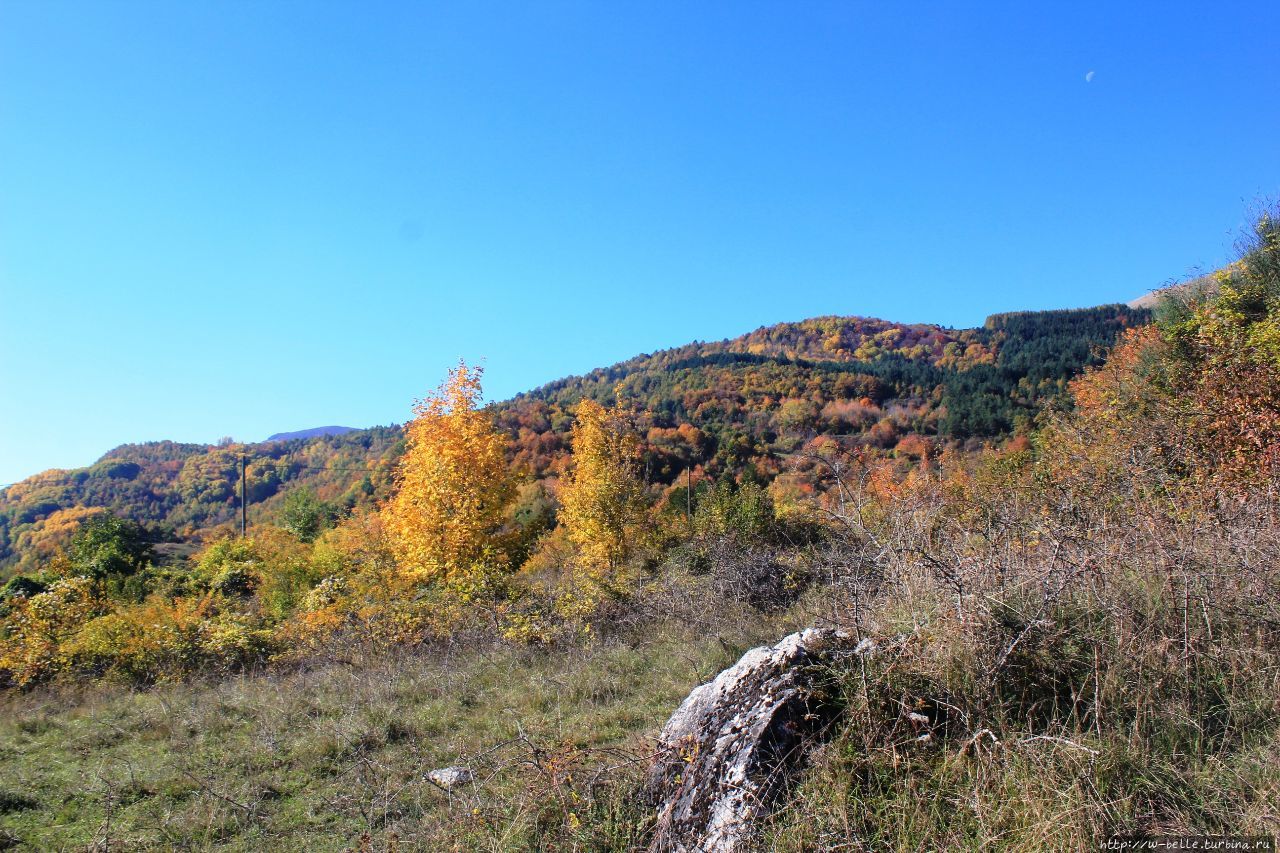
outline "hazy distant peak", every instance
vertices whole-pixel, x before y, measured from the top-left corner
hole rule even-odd
[[[1127,303],[1130,308],[1141,309],[1154,309],[1165,297],[1175,297],[1183,300],[1192,299],[1202,294],[1213,292],[1216,288],[1216,280],[1210,275],[1204,275],[1187,281],[1166,286],[1149,292]]]
[[[356,427],[336,426],[324,426],[301,430],[274,434],[268,437],[265,441],[278,441],[309,438],[324,436],[336,436],[355,431]]]

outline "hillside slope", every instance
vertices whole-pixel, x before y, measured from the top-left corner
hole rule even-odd
[[[617,398],[641,413],[636,420],[646,437],[644,465],[654,488],[671,484],[690,467],[710,474],[749,467],[765,480],[780,474],[790,453],[820,435],[886,453],[919,453],[933,442],[995,439],[1008,434],[1064,389],[1067,381],[1096,360],[1124,328],[1146,322],[1149,312],[1114,305],[1082,310],[993,315],[979,328],[960,330],[855,317],[825,317],[764,327],[732,340],[692,343],[554,382],[493,407],[499,423],[511,435],[513,460],[533,480],[555,475],[565,461],[572,408],[585,396],[611,403]],[[155,526],[165,538],[190,539],[238,520],[240,458],[247,458],[246,486],[250,524],[277,519],[287,491],[307,487],[342,513],[366,506],[384,494],[402,446],[400,428],[392,426],[253,444],[203,445],[164,441],[119,446],[85,469],[44,471],[0,492],[0,566],[12,571],[33,565],[57,552],[82,519],[104,510]]]

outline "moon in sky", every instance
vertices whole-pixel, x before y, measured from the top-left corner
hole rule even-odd
[[[1086,83],[1091,83],[1095,75],[1095,71],[1091,70],[1086,73],[1084,77]]]

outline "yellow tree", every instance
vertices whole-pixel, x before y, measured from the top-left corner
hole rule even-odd
[[[504,510],[514,491],[505,454],[507,438],[497,430],[489,414],[480,408],[482,370],[460,362],[436,391],[414,405],[415,417],[407,426],[407,448],[398,469],[396,494],[382,509],[382,519],[398,563],[404,571],[425,582],[464,583],[483,565],[493,569],[492,537],[502,523]]]
[[[593,400],[584,399],[579,405],[572,433],[573,467],[562,486],[560,521],[577,553],[579,567],[593,586],[608,588],[616,586],[644,519],[643,487],[638,475],[639,447],[635,434],[627,428],[619,409],[607,410]]]

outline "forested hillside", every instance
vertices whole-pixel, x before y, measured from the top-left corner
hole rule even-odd
[[[162,541],[179,541],[237,520],[241,457],[246,457],[246,494],[254,520],[279,517],[287,490],[305,486],[340,512],[363,507],[389,480],[389,462],[397,453],[400,431],[393,427],[357,431],[344,435],[251,444],[201,445],[165,441],[125,445],[112,450],[86,469],[44,471],[0,492],[0,564],[23,567],[40,563],[62,548],[82,521],[104,511],[152,526],[154,535]]]
[[[750,469],[766,481],[783,472],[792,453],[820,435],[881,453],[917,458],[940,442],[1001,438],[1028,421],[1045,401],[1061,394],[1068,380],[1099,360],[1122,330],[1148,321],[1150,312],[1114,305],[1082,310],[994,315],[980,328],[958,330],[853,317],[826,317],[765,327],[733,340],[692,344],[636,358],[582,376],[559,380],[493,407],[498,424],[513,438],[510,454],[531,482],[556,475],[566,462],[572,409],[585,396],[609,405],[617,401],[636,412],[648,481],[669,486],[691,467],[696,475]],[[304,489],[330,513],[340,515],[367,508],[389,488],[394,463],[403,449],[401,429],[391,426],[309,438],[214,446],[163,441],[119,446],[85,469],[46,471],[0,492],[0,568],[27,570],[63,548],[81,521],[104,511],[148,525],[159,540],[185,541],[238,522],[240,461],[244,456],[250,524],[281,520],[287,493]]]

